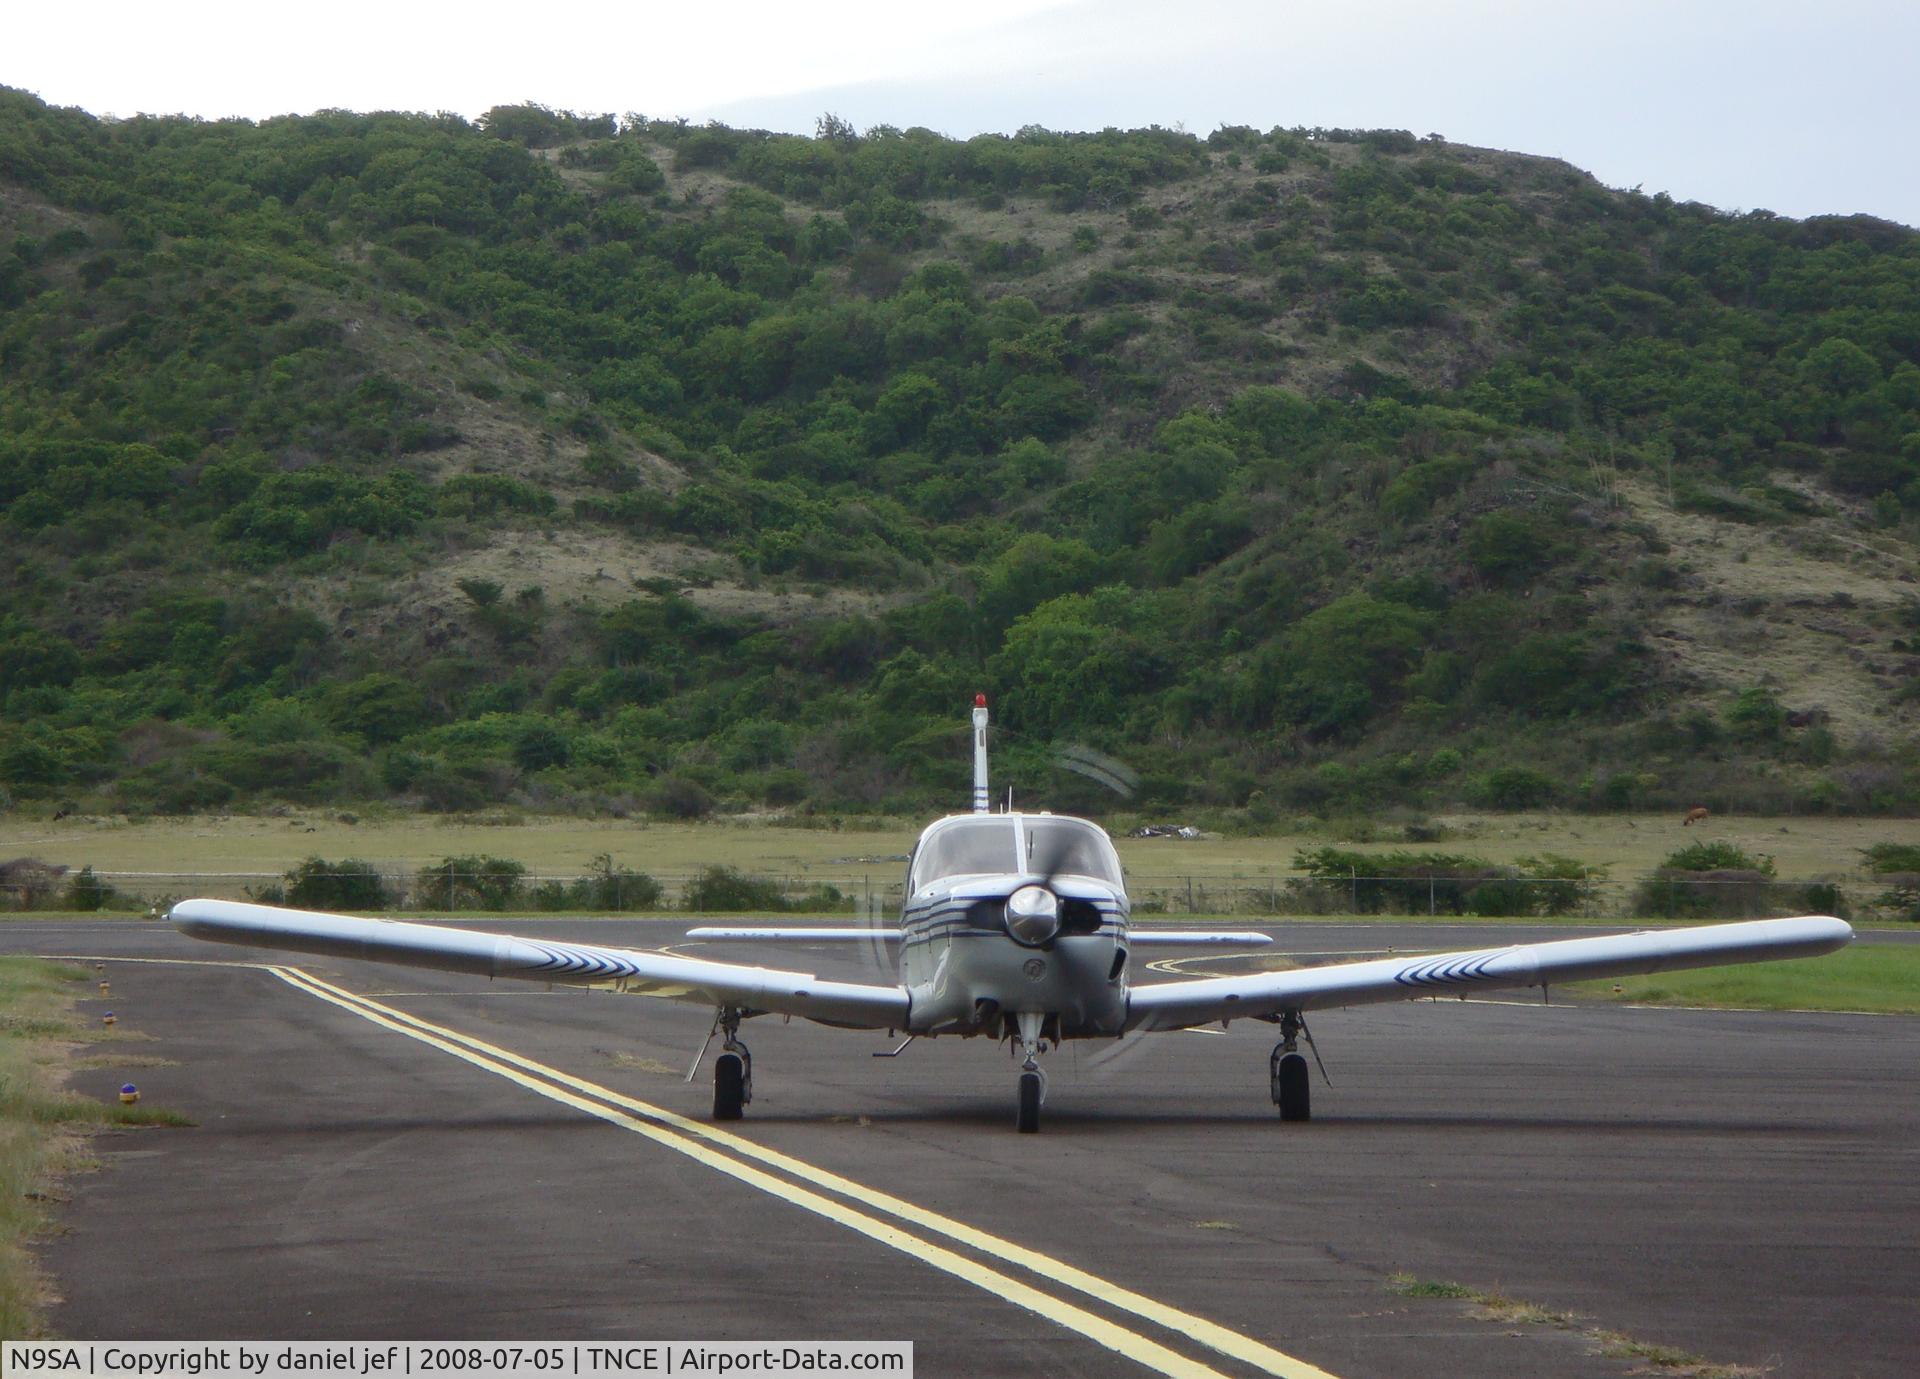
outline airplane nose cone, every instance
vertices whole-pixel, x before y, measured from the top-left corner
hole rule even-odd
[[[1057,897],[1045,887],[1030,885],[1019,889],[1009,897],[1006,907],[1006,923],[1009,934],[1019,943],[1034,946],[1045,942],[1057,933],[1059,925],[1059,903]]]

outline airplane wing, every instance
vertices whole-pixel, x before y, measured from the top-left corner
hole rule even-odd
[[[1274,940],[1268,935],[1256,932],[1231,930],[1221,931],[1142,929],[1135,927],[1128,930],[1126,942],[1130,948],[1199,946],[1210,947],[1259,947],[1271,944]]]
[[[900,942],[904,936],[901,929],[853,926],[773,927],[739,926],[703,926],[686,930],[687,939],[706,941],[843,942]],[[1127,942],[1130,947],[1214,946],[1255,947],[1269,945],[1271,936],[1247,931],[1149,930],[1134,928],[1128,931]]]
[[[686,938],[707,941],[869,942],[898,943],[904,935],[900,929],[891,927],[842,926],[786,927],[724,926],[703,926],[686,930]]]
[[[1834,917],[1810,916],[1653,931],[1413,957],[1398,957],[1293,970],[1137,985],[1129,992],[1128,1030],[1166,1030],[1240,1018],[1504,988],[1522,988],[1590,979],[1730,964],[1816,956],[1843,948],[1854,936],[1850,925]]]
[[[907,1022],[909,1002],[905,988],[821,980],[811,974],[682,957],[649,951],[602,947],[403,922],[355,918],[241,902],[191,898],[173,905],[170,918],[176,927],[192,937],[251,946],[450,971],[479,976],[596,987],[750,1011],[788,1014],[831,1024],[863,1028],[902,1028]]]

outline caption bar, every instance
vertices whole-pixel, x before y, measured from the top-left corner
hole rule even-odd
[[[461,1379],[498,1379],[505,1376],[587,1377],[610,1379],[620,1376],[782,1376],[802,1374],[869,1374],[912,1379],[913,1347],[911,1342],[651,1342],[624,1344],[494,1342],[7,1342],[0,1346],[0,1379],[42,1379],[46,1376],[106,1376],[115,1379],[198,1379],[202,1376],[254,1376],[271,1379],[295,1375],[374,1376],[457,1376]]]

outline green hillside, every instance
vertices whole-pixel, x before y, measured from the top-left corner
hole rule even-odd
[[[964,140],[823,119],[816,138],[502,106],[483,119],[337,112],[267,121],[99,120],[0,89],[0,801],[19,809],[164,812],[379,800],[448,812],[505,802],[573,811],[913,810],[962,800],[966,703],[984,688],[1002,726],[999,773],[1031,802],[1100,810],[1116,801],[1060,752],[1091,747],[1140,773],[1132,807],[1238,810],[1246,823],[1387,805],[1912,812],[1920,793],[1920,234],[1862,217],[1789,221],[1607,190],[1567,164],[1375,130],[1024,132]]]

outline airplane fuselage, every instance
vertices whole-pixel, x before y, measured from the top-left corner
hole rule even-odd
[[[940,819],[923,833],[910,862],[901,921],[900,979],[910,995],[911,1033],[1000,1036],[1023,1013],[1041,1014],[1048,1039],[1117,1036],[1127,1012],[1129,902],[1112,842],[1098,826],[1081,819],[1050,815],[972,814]],[[1051,896],[1052,914],[1020,916],[1022,902],[1045,907]]]

